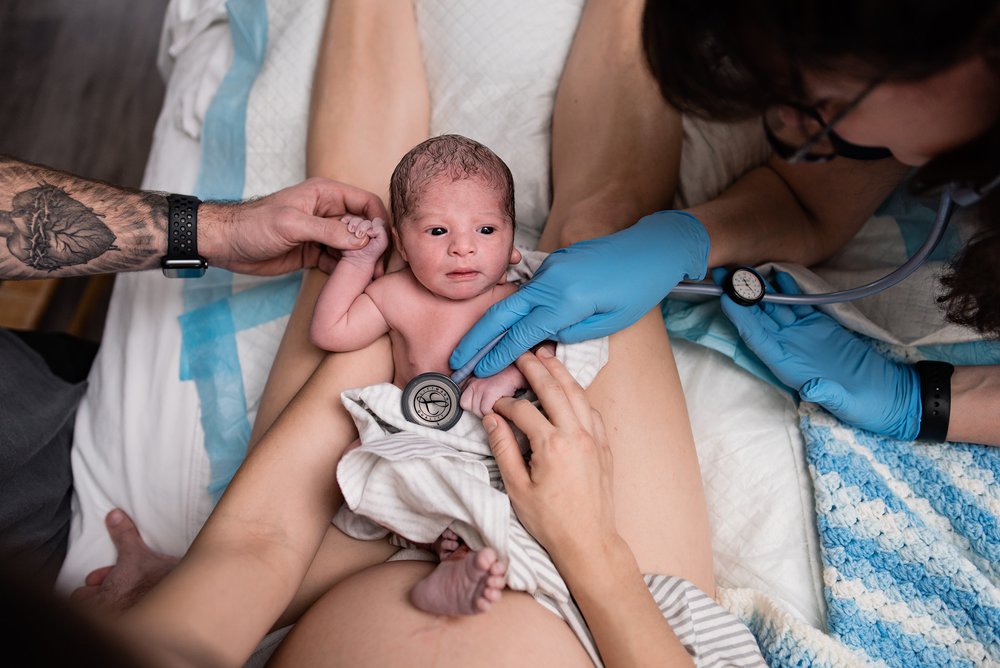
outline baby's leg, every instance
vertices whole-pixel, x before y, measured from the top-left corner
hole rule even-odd
[[[491,547],[473,551],[449,530],[434,544],[440,559],[438,566],[425,578],[419,581],[411,590],[410,598],[415,607],[430,613],[444,615],[469,615],[487,611],[493,603],[499,600],[505,583],[506,566]]]

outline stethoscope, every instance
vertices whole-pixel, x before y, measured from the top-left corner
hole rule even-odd
[[[464,413],[460,405],[461,390],[460,385],[472,374],[476,365],[507,333],[503,332],[491,341],[464,365],[449,376],[438,372],[426,372],[414,377],[403,389],[401,400],[402,413],[408,421],[423,426],[441,430],[448,430],[458,422]]]
[[[956,205],[966,207],[976,204],[988,193],[1000,184],[1000,174],[989,183],[978,189],[953,183],[946,186],[941,196],[934,222],[923,244],[904,264],[888,274],[872,282],[850,289],[814,294],[779,294],[766,291],[766,281],[756,270],[750,267],[737,267],[728,273],[720,286],[707,282],[682,282],[670,293],[695,294],[714,296],[728,295],[739,305],[752,306],[762,301],[771,303],[819,305],[851,301],[871,296],[893,287],[908,277],[923,264],[942,238]]]
[[[744,306],[751,306],[764,301],[773,303],[818,305],[850,301],[874,295],[890,288],[904,280],[923,264],[942,238],[956,205],[966,207],[976,204],[989,192],[1000,185],[1000,174],[986,185],[978,189],[949,184],[942,193],[933,225],[922,245],[905,263],[885,276],[867,284],[850,289],[816,294],[778,294],[766,291],[766,281],[756,270],[750,267],[738,267],[729,272],[721,286],[705,282],[681,282],[671,293],[698,294],[712,296],[729,295],[735,302]],[[468,362],[450,376],[436,372],[423,373],[412,379],[402,391],[401,406],[404,417],[415,424],[446,431],[459,421],[463,413],[460,403],[461,391],[460,386],[472,373],[476,365],[504,336],[505,331],[484,347]]]

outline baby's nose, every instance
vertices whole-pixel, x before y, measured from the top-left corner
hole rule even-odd
[[[475,251],[475,246],[470,240],[463,237],[457,237],[452,240],[450,247],[451,253],[455,255],[469,255]]]

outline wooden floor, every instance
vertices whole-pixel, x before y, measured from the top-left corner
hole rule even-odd
[[[125,186],[139,186],[165,88],[154,63],[167,0],[1,0],[0,11],[0,153]],[[52,331],[74,331],[93,340],[99,339],[111,280],[70,279],[57,282],[43,281],[14,286],[12,281],[0,285],[0,325]],[[0,196],[0,211],[11,205]]]

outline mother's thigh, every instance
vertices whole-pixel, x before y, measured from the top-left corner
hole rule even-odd
[[[306,613],[283,643],[272,660],[271,666],[388,666],[403,665],[426,666],[512,666],[535,665],[550,667],[592,665],[578,640],[563,621],[543,608],[526,594],[505,591],[501,600],[486,613],[472,616],[452,617],[434,616],[415,609],[408,601],[408,594],[413,585],[431,570],[431,563],[402,561],[380,564],[347,579],[333,588]]]
[[[707,512],[699,467],[685,402],[673,356],[660,312],[657,308],[631,327],[610,337],[609,362],[588,389],[588,396],[604,418],[614,456],[615,497],[618,528],[633,550],[643,572],[669,574],[685,577],[710,594],[715,592]]]

